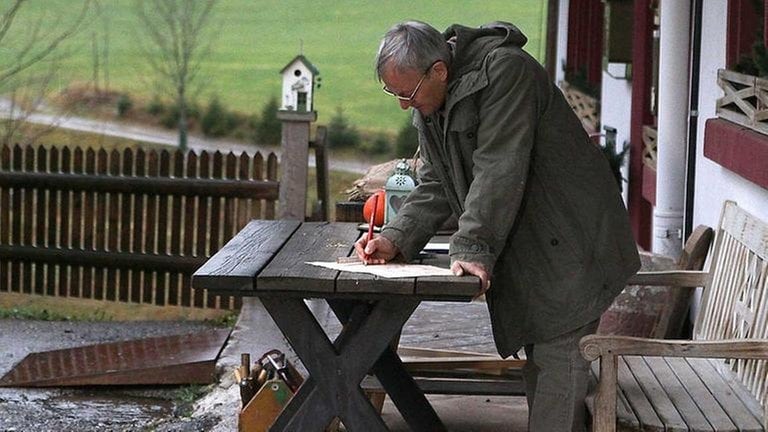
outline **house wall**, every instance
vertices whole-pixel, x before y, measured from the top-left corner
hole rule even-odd
[[[726,59],[727,2],[705,2],[703,11],[699,106],[700,117],[698,122],[696,172],[693,222],[695,226],[702,224],[715,227],[719,220],[723,200],[733,200],[750,213],[768,222],[768,190],[751,182],[703,156],[705,123],[707,119],[715,117],[716,100],[723,96],[723,92],[717,85],[717,70],[724,67]]]
[[[604,127],[609,126],[617,129],[617,133],[616,140],[617,150],[621,150],[625,144],[629,145],[630,137],[632,97],[632,86],[630,80],[613,78],[603,71],[602,77],[601,98],[601,112],[600,116],[601,126],[601,133],[605,132]],[[627,202],[628,186],[627,181],[622,181],[622,193],[625,203]],[[625,161],[622,174],[624,179],[628,179],[628,166]],[[628,155],[626,161],[629,161]]]

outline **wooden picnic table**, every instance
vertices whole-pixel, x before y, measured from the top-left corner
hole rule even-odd
[[[367,274],[342,272],[305,264],[311,261],[335,261],[337,257],[354,255],[353,244],[361,234],[355,223],[305,223],[283,220],[277,221],[253,220],[193,275],[193,286],[198,289],[204,288],[215,294],[258,296],[308,371],[309,376],[272,426],[272,431],[322,431],[336,416],[351,431],[386,431],[387,427],[359,386],[368,372],[376,376],[410,427],[418,431],[442,431],[444,426],[390,344],[422,300],[468,302],[479,290],[479,279],[473,276],[455,277],[380,278]],[[344,326],[342,332],[331,341],[304,302],[308,298],[324,299]],[[438,255],[421,263],[448,266],[447,256]]]

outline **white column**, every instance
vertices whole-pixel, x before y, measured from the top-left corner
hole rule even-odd
[[[652,250],[657,253],[677,258],[682,250],[682,238],[686,161],[686,148],[688,133],[689,81],[689,72],[690,0],[661,0],[660,5],[660,50],[659,97],[657,152],[658,150],[656,204],[654,208]]]
[[[559,2],[557,44],[556,67],[555,82],[558,86],[565,79],[564,72],[564,65],[567,56],[569,11],[569,0],[560,0]]]

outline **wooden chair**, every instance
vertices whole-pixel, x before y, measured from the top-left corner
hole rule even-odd
[[[646,285],[661,285],[683,287],[704,287],[692,340],[679,341],[603,335],[586,336],[581,342],[582,353],[587,360],[599,360],[599,381],[593,403],[587,400],[594,419],[593,432],[623,430],[662,431],[765,431],[768,427],[768,414],[766,407],[768,396],[768,289],[768,225],[741,209],[733,202],[725,202],[707,271],[675,271],[638,274],[631,282]]]

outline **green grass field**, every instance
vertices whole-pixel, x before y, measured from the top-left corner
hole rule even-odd
[[[472,26],[495,20],[514,22],[530,38],[526,50],[542,61],[544,54],[543,31],[546,18],[546,2],[542,0],[495,0],[473,1],[448,0],[429,2],[398,0],[366,1],[345,0],[327,1],[287,0],[221,0],[216,7],[214,19],[215,34],[210,55],[205,60],[201,80],[206,84],[197,99],[204,106],[211,94],[217,94],[227,107],[245,113],[258,113],[269,96],[279,96],[281,82],[279,70],[299,52],[302,42],[304,55],[321,71],[322,87],[317,90],[315,107],[319,115],[318,123],[326,125],[339,106],[352,123],[360,129],[394,131],[404,123],[407,116],[394,101],[383,95],[373,73],[373,60],[381,36],[393,23],[407,19],[419,19],[430,23],[441,30],[454,22]],[[139,98],[147,99],[156,92],[152,75],[136,42],[138,26],[133,10],[133,0],[101,0],[109,22],[109,72],[111,88],[127,92]],[[24,6],[12,30],[13,36],[5,39],[0,47],[0,58],[16,49],[37,20],[42,19],[44,31],[52,31],[72,20],[78,11],[76,0],[33,0]],[[75,82],[83,83],[90,80],[93,72],[92,42],[103,24],[92,12],[86,27],[63,47],[63,56],[56,88],[60,90]]]

